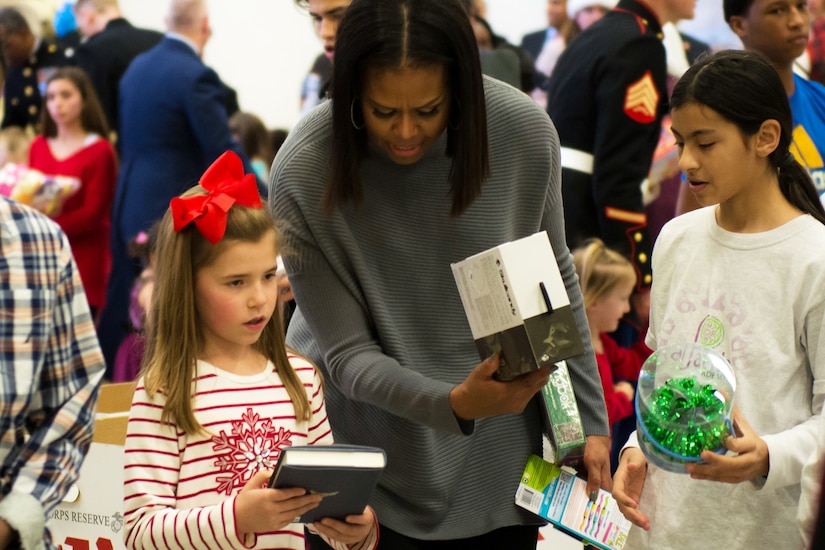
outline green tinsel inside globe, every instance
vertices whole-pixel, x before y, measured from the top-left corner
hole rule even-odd
[[[697,457],[706,449],[715,451],[724,447],[724,441],[730,434],[729,426],[726,418],[726,404],[712,385],[701,385],[692,378],[671,378],[663,385],[653,390],[650,395],[648,408],[642,411],[642,421],[650,436],[662,447],[676,454],[687,457]]]

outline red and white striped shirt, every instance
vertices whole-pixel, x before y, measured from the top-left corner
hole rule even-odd
[[[304,525],[291,524],[277,531],[257,534],[254,546],[246,546],[236,531],[235,498],[251,476],[261,469],[273,469],[282,449],[289,446],[334,443],[326,413],[320,377],[310,363],[296,356],[290,356],[290,362],[304,385],[311,404],[312,416],[309,421],[297,420],[292,402],[272,363],[260,374],[248,376],[234,375],[199,360],[192,399],[196,418],[210,434],[188,435],[175,427],[159,423],[165,396],[159,393],[150,399],[140,379],[135,392],[129,419],[125,449],[124,489],[126,530],[124,536],[129,549],[288,549],[305,550]],[[373,548],[377,543],[376,529],[358,548]],[[334,548],[347,549],[346,544],[330,542]]]

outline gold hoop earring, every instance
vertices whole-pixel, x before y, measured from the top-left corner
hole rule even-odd
[[[355,103],[357,99],[357,95],[352,101],[350,110],[351,120],[352,125],[356,130],[360,130],[364,128],[366,124],[362,120],[362,124],[360,126],[356,123],[355,119],[354,112]]]

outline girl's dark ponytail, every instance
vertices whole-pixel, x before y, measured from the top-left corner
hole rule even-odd
[[[776,167],[778,172],[779,186],[782,193],[790,203],[805,213],[809,214],[825,225],[825,209],[820,199],[819,194],[810,176],[804,167],[798,163],[789,151],[782,152],[776,151],[777,159]]]

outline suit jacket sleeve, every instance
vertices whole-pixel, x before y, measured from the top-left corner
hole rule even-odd
[[[255,173],[251,163],[239,144],[232,136],[229,128],[227,111],[225,105],[226,89],[216,73],[211,69],[207,69],[195,80],[190,95],[191,99],[186,104],[187,117],[204,157],[205,164],[210,164],[225,151],[231,150],[237,153],[243,161],[246,173]]]
[[[112,98],[117,98],[116,82],[112,82],[104,64],[91,50],[81,46],[76,50],[75,57],[75,63],[87,73],[110,125],[113,125],[113,114],[118,106],[112,103]],[[113,131],[118,129],[111,126],[109,129]]]

